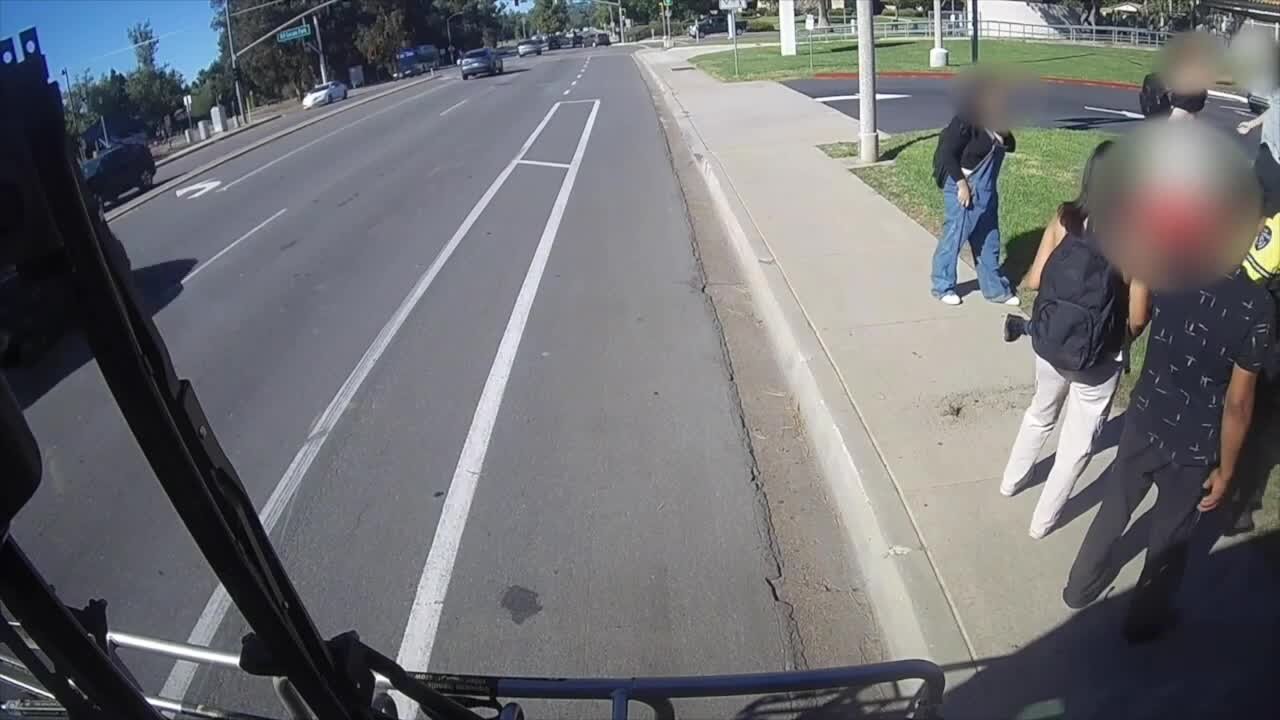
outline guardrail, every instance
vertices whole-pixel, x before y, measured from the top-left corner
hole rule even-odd
[[[991,20],[979,20],[980,37],[1030,41],[1117,45],[1154,48],[1165,45],[1171,33],[1142,28],[1078,25],[1043,25]],[[935,31],[932,19],[920,18],[878,22],[873,25],[876,39],[909,38],[932,38]],[[810,37],[815,42],[821,42],[856,39],[856,23],[836,24],[807,33],[801,20],[797,25],[797,40],[805,43]],[[943,36],[950,39],[968,38],[971,32],[970,24],[962,20],[943,20]]]

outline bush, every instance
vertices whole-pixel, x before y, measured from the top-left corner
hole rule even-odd
[[[747,32],[771,32],[776,31],[777,28],[773,22],[766,20],[753,19],[748,21],[747,26]]]

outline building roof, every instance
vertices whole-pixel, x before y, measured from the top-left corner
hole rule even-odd
[[[1202,0],[1201,7],[1206,7],[1263,20],[1269,20],[1273,21],[1280,20],[1280,0]]]

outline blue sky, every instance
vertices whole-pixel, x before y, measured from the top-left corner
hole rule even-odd
[[[15,36],[20,30],[32,25],[38,28],[43,50],[48,59],[51,77],[58,80],[64,67],[74,76],[88,67],[96,76],[114,69],[125,73],[134,67],[135,61],[126,32],[128,26],[148,19],[159,38],[158,60],[179,71],[188,82],[215,58],[217,51],[217,36],[209,27],[212,13],[208,0],[0,0],[0,36]]]

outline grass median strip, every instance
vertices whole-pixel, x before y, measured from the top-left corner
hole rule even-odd
[[[1151,50],[1000,40],[985,40],[980,45],[981,63],[1010,66],[1039,76],[1110,82],[1141,83],[1142,79],[1154,66],[1158,55]],[[818,72],[858,72],[857,42],[839,41],[814,43],[812,51],[813,70],[811,72],[809,49],[802,39],[798,39],[796,56],[781,56],[778,47],[760,47],[739,50],[739,75],[735,78],[733,51],[717,52],[691,58],[693,64],[720,80],[784,80],[811,77]],[[879,72],[937,72],[928,66],[931,41],[883,39],[876,43],[876,67]],[[962,71],[971,67],[969,43],[966,39],[944,43],[950,51],[951,65],[941,70],[948,72]]]

